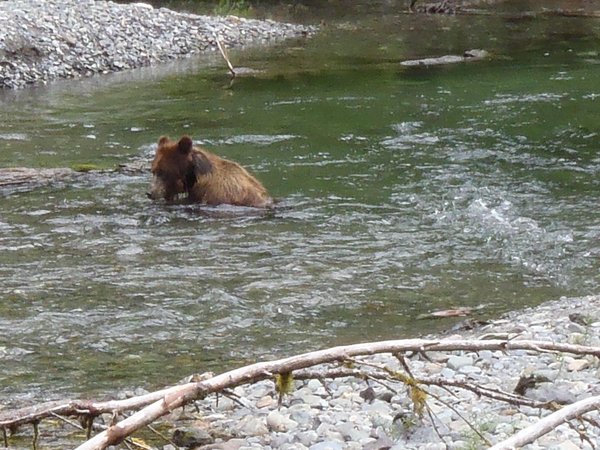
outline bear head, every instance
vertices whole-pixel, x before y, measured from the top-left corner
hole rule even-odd
[[[212,170],[212,164],[202,151],[194,148],[192,139],[188,136],[184,136],[178,141],[173,141],[163,135],[159,140],[155,156],[151,166],[151,171],[153,176],[148,197],[152,199],[164,199],[169,202],[174,201],[181,194],[189,196],[193,195],[193,189],[199,177],[209,174]]]

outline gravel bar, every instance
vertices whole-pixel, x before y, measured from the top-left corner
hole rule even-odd
[[[0,2],[0,87],[15,88],[60,78],[71,78],[118,71],[159,63],[180,57],[217,50],[216,37],[226,48],[272,44],[286,39],[308,36],[316,32],[315,27],[264,20],[252,20],[231,16],[223,17],[194,15],[151,6],[143,3],[119,4],[108,1],[80,0],[14,0]]]
[[[464,389],[426,386],[429,412],[417,417],[405,385],[397,381],[347,377],[334,379],[295,380],[295,389],[280,405],[272,381],[234,388],[234,396],[216,398],[212,396],[197,403],[198,413],[189,408],[175,412],[171,418],[179,427],[173,435],[173,443],[180,448],[235,450],[265,449],[298,450],[435,450],[482,449],[499,442],[548,415],[552,411],[493,400]],[[590,356],[520,350],[516,351],[484,351],[428,352],[428,359],[416,354],[406,359],[414,377],[438,378],[512,393],[523,375],[538,380],[522,390],[526,399],[563,405],[600,394],[598,359]],[[514,313],[473,330],[445,337],[455,339],[477,339],[483,336],[545,341],[593,346],[600,346],[600,295],[578,298],[566,298]],[[597,411],[586,415],[591,421],[577,421],[562,425],[523,449],[531,450],[551,449],[560,450],[593,449],[600,442],[599,415]],[[368,371],[378,366],[405,373],[398,359],[389,354],[360,358],[367,365],[355,364],[353,368]],[[161,450],[176,450],[173,444],[160,446]]]

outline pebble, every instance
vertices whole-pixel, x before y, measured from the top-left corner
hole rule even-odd
[[[419,417],[412,410],[412,403],[404,385],[389,379],[383,385],[357,378],[339,378],[334,380],[296,382],[296,390],[283,398],[282,405],[266,400],[278,398],[273,383],[266,381],[252,385],[238,386],[235,391],[249,407],[218,408],[210,397],[197,403],[204,418],[218,410],[220,414],[210,423],[215,432],[215,443],[209,448],[343,450],[363,449],[378,450],[383,448],[425,450],[443,449],[484,448],[485,444],[461,417],[466,419],[492,443],[497,443],[547,415],[548,411],[535,408],[520,407],[478,396],[468,391],[453,389],[449,391],[432,386],[424,388],[436,396],[428,396],[431,413]],[[597,382],[598,363],[592,359],[576,355],[546,353],[489,351],[473,352],[464,351],[435,359],[436,363],[423,363],[406,358],[414,376],[455,379],[512,392],[522,374],[544,375],[548,380],[526,391],[526,396],[543,401],[572,402],[598,393]],[[600,295],[582,298],[563,299],[513,314],[453,338],[474,339],[481,335],[513,332],[518,323],[519,338],[567,343],[572,333],[571,322],[568,317],[574,310],[590,319],[585,327],[583,345],[600,346]],[[592,449],[588,442],[580,439],[574,428],[564,424],[523,449],[530,450],[542,448],[571,449]],[[390,355],[376,355],[363,358],[371,364],[392,367],[398,371],[397,359]],[[591,442],[600,442],[600,430],[588,425],[585,430]]]
[[[44,83],[57,78],[71,78],[112,72],[150,65],[198,53],[217,51],[217,38],[225,48],[268,44],[291,38],[310,36],[316,32],[316,27],[282,23],[269,20],[252,20],[231,16],[223,17],[203,16],[177,12],[143,3],[120,4],[109,1],[81,0],[9,0],[0,2],[0,88],[17,88],[36,83]]]
[[[447,364],[449,369],[456,371],[466,366],[473,366],[473,358],[469,356],[453,356],[448,359]]]
[[[266,419],[267,427],[272,431],[285,432],[296,429],[298,427],[298,423],[287,416],[283,414],[276,410],[269,413]]]

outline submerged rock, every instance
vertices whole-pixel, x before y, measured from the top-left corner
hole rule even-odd
[[[214,438],[206,431],[198,428],[181,428],[175,430],[172,437],[172,440],[178,447],[193,448],[203,445],[211,444],[214,442]]]

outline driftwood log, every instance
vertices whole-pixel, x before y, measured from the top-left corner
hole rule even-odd
[[[515,350],[525,350],[535,352],[554,352],[600,356],[600,347],[595,347],[548,342],[512,339],[500,339],[483,340],[425,339],[398,340],[342,346],[303,354],[269,362],[261,362],[217,375],[207,374],[186,383],[141,396],[127,399],[102,402],[78,401],[53,402],[13,411],[1,411],[0,416],[0,428],[5,432],[26,424],[37,425],[42,419],[58,415],[93,418],[104,412],[134,412],[128,417],[112,425],[79,446],[78,450],[106,449],[109,445],[118,444],[139,430],[172,411],[214,393],[222,392],[239,385],[252,383],[282,375],[293,373],[296,379],[311,377],[364,376],[368,373],[363,370],[340,367],[317,373],[306,370],[324,364],[353,362],[357,366],[363,364],[357,357],[386,353],[395,355],[402,362],[408,375],[386,374],[397,381],[414,383],[418,386],[437,385],[462,388],[503,401],[530,406],[542,407],[518,396],[487,388],[479,388],[450,380],[413,378],[403,356],[408,353],[498,350],[509,352]],[[509,444],[498,443],[494,449],[512,448],[512,442],[523,445],[546,433],[561,423],[599,407],[600,397],[591,397],[583,401],[567,406],[548,416],[531,430],[524,430],[513,437]],[[384,368],[380,368],[378,376],[386,376]]]
[[[593,396],[564,407],[557,411],[541,419],[536,423],[524,429],[507,439],[489,448],[489,450],[510,450],[521,447],[534,441],[538,438],[551,431],[558,426],[573,419],[580,418],[583,414],[600,409],[600,396]]]
[[[218,375],[202,381],[172,388],[160,399],[97,435],[80,446],[78,450],[102,449],[119,442],[141,428],[173,410],[213,393],[244,384],[272,378],[275,374],[286,374],[318,365],[335,362],[342,362],[355,357],[382,353],[403,354],[408,352],[447,351],[516,350],[530,350],[538,352],[559,352],[585,354],[600,357],[600,347],[590,347],[539,341],[499,340],[483,340],[479,341],[414,339],[410,340],[390,341],[344,346],[308,353],[270,362],[258,363]]]
[[[522,19],[526,20],[534,18],[552,16],[569,18],[573,17],[578,18],[600,18],[600,11],[589,10],[591,8],[569,9],[557,8],[553,9],[545,8],[541,8],[535,11],[529,11],[517,13],[509,12],[500,12],[491,8],[482,9],[477,7],[477,2],[463,1],[459,5],[457,1],[445,0],[441,0],[437,2],[420,2],[417,0],[411,0],[407,9],[402,13],[413,14],[417,13],[426,14],[465,15],[491,15],[500,17],[509,20],[518,20]]]
[[[19,167],[17,168],[0,168],[0,188],[17,187],[27,185],[37,186],[59,181],[67,181],[72,179],[78,174],[75,170],[67,168],[45,169],[39,169]]]
[[[483,60],[489,58],[489,54],[486,50],[474,49],[463,52],[463,55],[446,55],[438,57],[425,58],[421,59],[404,61],[400,63],[403,66],[409,67],[416,66],[432,66],[454,64],[458,63]]]
[[[21,189],[27,189],[34,188],[54,183],[69,182],[82,177],[100,173],[119,173],[136,174],[149,171],[150,166],[150,162],[146,160],[135,160],[118,166],[113,169],[102,169],[90,168],[85,166],[73,168],[30,168],[22,167],[0,168],[0,190]]]

